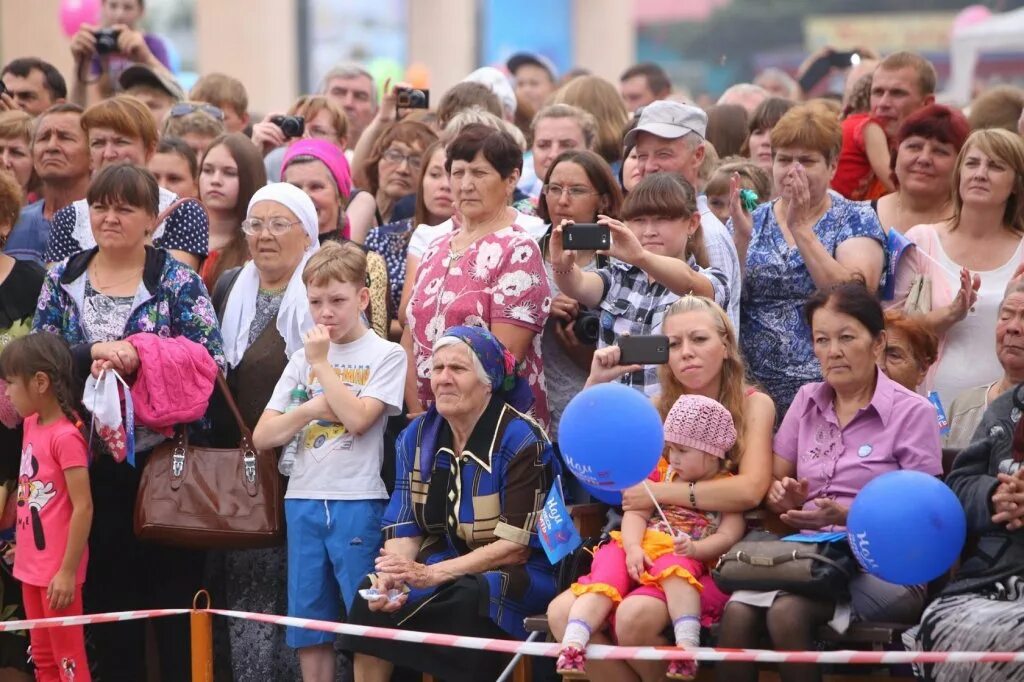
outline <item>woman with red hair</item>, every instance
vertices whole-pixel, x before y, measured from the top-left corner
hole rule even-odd
[[[968,121],[958,110],[940,104],[933,104],[922,108],[907,117],[893,140],[894,154],[890,157],[897,191],[871,202],[886,233],[893,227],[903,234],[914,225],[936,223],[953,217],[953,175],[958,155],[971,131]]]

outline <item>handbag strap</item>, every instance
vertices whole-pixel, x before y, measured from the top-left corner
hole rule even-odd
[[[253,448],[252,441],[252,433],[245,423],[238,407],[233,397],[225,376],[222,372],[217,372],[217,385],[224,399],[227,406],[233,415],[242,437],[243,447]]]
[[[738,562],[753,566],[772,567],[793,561],[804,559],[814,559],[829,564],[845,575],[850,576],[847,568],[831,558],[817,552],[795,549],[790,552],[783,552],[773,556],[753,555],[743,550],[736,550],[734,559]]]

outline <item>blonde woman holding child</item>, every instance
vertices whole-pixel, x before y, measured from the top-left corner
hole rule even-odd
[[[570,589],[577,597],[570,610],[557,665],[558,673],[567,678],[585,677],[585,650],[593,629],[602,626],[624,595],[638,585],[655,585],[664,592],[677,647],[699,647],[701,623],[701,595],[704,589],[700,579],[708,574],[709,566],[743,536],[745,523],[741,513],[705,511],[674,505],[666,505],[654,515],[648,510],[625,511],[620,531],[612,531],[612,540],[596,550],[590,574],[580,578]],[[732,416],[726,408],[711,398],[698,395],[684,395],[676,401],[663,425],[667,451],[663,463],[650,479],[685,488],[688,481],[706,481],[730,476],[725,455],[735,444],[736,432]],[[693,660],[674,660],[668,665],[668,679],[693,680],[697,673],[697,662]]]
[[[666,309],[661,331],[669,338],[669,361],[658,368],[658,395],[652,399],[665,424],[681,396],[704,396],[727,408],[735,428],[735,444],[726,449],[724,461],[735,475],[700,477],[677,470],[672,480],[647,484],[663,510],[670,505],[703,512],[742,513],[759,505],[771,482],[772,451],[771,446],[775,412],[771,398],[745,383],[745,366],[740,355],[733,326],[723,308],[707,298],[687,294]],[[615,609],[614,623],[593,628],[591,643],[616,643],[626,646],[666,645],[661,633],[679,616],[670,614],[666,593],[657,585],[640,584],[629,591]],[[587,677],[595,682],[660,679],[665,675],[666,662],[642,661],[594,660],[587,667]],[[587,385],[613,381],[624,374],[638,370],[636,366],[619,364],[619,347],[611,346],[596,351]],[[709,574],[698,579],[702,585],[700,619],[706,628],[717,622],[728,599],[715,585]],[[563,640],[577,597],[570,588],[549,604],[548,619],[554,637]],[[645,521],[657,513],[650,494],[641,485],[623,491],[623,510],[643,512]]]

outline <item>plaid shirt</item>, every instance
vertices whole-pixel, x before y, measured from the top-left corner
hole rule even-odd
[[[614,345],[619,335],[648,335],[660,333],[662,322],[666,311],[680,296],[658,282],[650,280],[645,272],[638,267],[613,259],[610,265],[597,271],[604,284],[604,293],[600,304],[601,314],[601,329],[598,341],[598,348]],[[624,384],[642,391],[649,396],[657,394],[660,388],[657,376],[657,365],[647,365],[643,370],[624,375],[620,380]],[[725,309],[730,301],[729,285],[726,276],[716,268],[701,268],[691,260],[689,266],[710,280],[714,291],[714,300]]]
[[[706,195],[698,195],[697,203],[701,218],[701,227],[706,255],[710,267],[716,269],[725,275],[728,288],[728,299],[727,304],[718,300],[718,294],[716,290],[716,300],[726,311],[737,333],[739,332],[742,277],[738,256],[733,237],[727,228],[710,210]]]

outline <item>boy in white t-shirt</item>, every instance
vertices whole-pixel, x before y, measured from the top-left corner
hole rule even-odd
[[[300,442],[285,498],[288,551],[288,616],[334,621],[341,616],[342,599],[348,611],[361,580],[374,570],[374,560],[382,544],[381,520],[388,498],[380,473],[384,450],[383,438],[386,416],[400,414],[408,359],[400,345],[381,339],[364,325],[361,315],[369,303],[365,253],[356,244],[328,242],[307,262],[302,274],[315,327],[306,334],[304,348],[293,354],[253,434],[254,445],[261,449],[283,446],[300,433]],[[297,649],[304,680],[334,679],[334,634],[288,627],[287,643]],[[305,386],[311,399],[286,412],[292,389]]]

